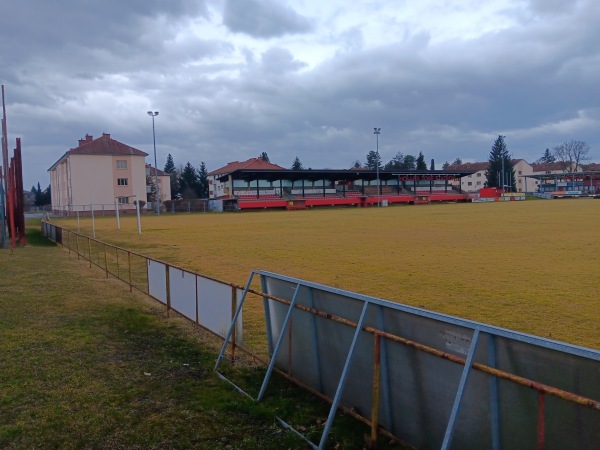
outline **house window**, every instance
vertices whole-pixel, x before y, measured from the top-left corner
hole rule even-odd
[[[117,169],[127,169],[127,160],[118,160],[116,161]]]
[[[477,173],[477,177],[481,177],[481,173]]]
[[[518,174],[521,175],[522,175],[522,171],[518,171]]]
[[[117,185],[120,186],[127,186],[128,184],[128,179],[126,178],[118,178],[117,181]]]
[[[118,203],[121,204],[128,204],[129,202],[129,197],[118,197]]]
[[[477,181],[476,185],[477,183],[477,185],[481,185],[481,181]]]
[[[472,186],[472,182],[468,182],[467,184],[468,186]]]

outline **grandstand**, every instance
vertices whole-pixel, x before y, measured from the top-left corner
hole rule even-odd
[[[451,202],[468,201],[469,196],[451,183],[473,173],[473,171],[380,171],[378,179],[376,172],[362,169],[338,170],[274,170],[266,169],[258,170],[238,169],[217,179],[224,186],[222,200],[228,203],[233,203],[237,209],[263,209],[267,208],[290,209],[302,209],[321,206],[342,206],[365,207],[380,204],[419,204],[435,202]]]

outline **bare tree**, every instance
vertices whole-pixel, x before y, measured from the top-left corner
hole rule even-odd
[[[587,162],[590,158],[590,152],[591,146],[584,141],[576,140],[568,140],[561,144],[554,147],[553,150],[553,154],[558,162],[563,163],[563,170],[568,173],[572,173],[578,171],[578,166],[583,163]]]

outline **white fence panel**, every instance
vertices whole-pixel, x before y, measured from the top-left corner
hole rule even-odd
[[[169,276],[170,298],[171,308],[177,311],[191,320],[196,321],[196,312],[197,308],[196,301],[196,275],[173,267],[169,267]]]
[[[222,283],[198,276],[197,282],[198,304],[198,323],[208,329],[222,337],[225,338],[231,325],[235,305],[232,305],[232,287]],[[236,344],[242,344],[242,318],[240,314],[236,328]],[[243,292],[239,288],[235,293],[239,303]]]
[[[166,265],[158,262],[147,259],[148,286],[149,290],[149,295],[153,297],[164,304],[168,303],[167,302],[166,277]]]

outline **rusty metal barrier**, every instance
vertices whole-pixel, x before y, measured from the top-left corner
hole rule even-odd
[[[246,395],[259,401],[264,397],[272,370],[333,405],[320,441],[317,445],[305,438],[312,448],[324,448],[331,424],[338,409],[371,427],[370,439],[375,446],[379,434],[414,448],[451,448],[456,429],[460,406],[463,402],[471,370],[486,375],[491,381],[490,398],[496,405],[489,406],[490,422],[489,443],[475,442],[468,447],[460,440],[460,448],[511,448],[500,418],[499,380],[536,392],[535,445],[537,449],[554,448],[554,443],[548,441],[547,395],[593,412],[586,420],[599,425],[593,430],[582,430],[589,435],[585,442],[597,436],[600,443],[600,401],[496,367],[496,352],[501,339],[515,339],[524,345],[540,345],[550,351],[569,351],[592,362],[600,374],[600,352],[568,345],[420,310],[341,290],[261,271],[253,271],[245,287],[194,272],[42,221],[42,233],[93,265],[128,284],[130,292],[134,289],[150,296],[166,306],[168,316],[173,309],[224,341],[215,368],[218,375]],[[443,438],[428,436],[432,444],[424,444],[408,432],[405,437],[402,428],[389,419],[391,415],[390,397],[399,397],[390,390],[389,360],[392,343],[413,350],[419,354],[427,355],[463,368],[458,373],[457,391],[453,394],[452,409],[444,412],[447,416]],[[311,327],[291,326],[293,320],[304,322],[298,314],[336,324],[351,331],[354,337],[350,346],[332,350],[346,354],[346,360],[333,376],[338,380],[333,391],[315,385],[298,367],[311,366],[305,355],[294,352],[294,343],[308,337],[301,332]],[[220,333],[199,324],[198,300],[196,304],[195,319],[173,308],[169,285],[170,268],[230,287],[231,308],[230,325],[226,333]],[[393,308],[395,314],[416,314],[418,319],[441,320],[454,325],[474,330],[466,352],[455,346],[445,350],[399,333],[386,331],[385,326],[373,326],[373,307]],[[268,358],[240,344],[241,331],[238,324],[245,301],[251,294],[261,298],[267,314],[265,318]],[[257,396],[248,393],[218,371],[228,349],[229,361],[235,362],[236,349],[267,366],[267,373]],[[363,386],[370,385],[368,398],[362,402],[370,407],[358,409],[344,402],[346,377],[357,375],[353,360],[356,347],[364,350],[364,334],[373,337],[366,353],[369,362],[368,381],[360,380]],[[302,291],[305,299],[308,291],[338,299],[346,297],[363,303],[362,313],[351,317],[325,302],[317,306],[314,299],[303,302]],[[166,289],[158,295],[148,270],[150,262],[163,265]],[[487,340],[489,348],[494,348],[494,355],[488,359],[495,364],[478,361],[477,352],[481,352],[481,340]],[[251,288],[254,275],[261,277],[261,290]],[[272,330],[272,322],[279,322],[279,334]],[[281,425],[300,433],[279,417]],[[277,314],[275,304],[282,307]],[[323,348],[329,344],[318,342]],[[571,448],[585,448],[574,444]]]

